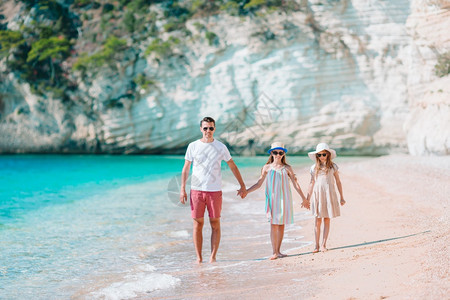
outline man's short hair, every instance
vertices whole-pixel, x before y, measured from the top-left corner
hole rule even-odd
[[[204,117],[200,122],[200,127],[202,126],[202,122],[208,122],[208,123],[212,122],[214,125],[215,127],[215,120],[211,117]]]

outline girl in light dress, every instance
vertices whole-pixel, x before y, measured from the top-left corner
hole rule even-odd
[[[261,175],[256,183],[247,190],[247,194],[260,188],[267,176],[266,187],[266,202],[265,204],[266,214],[271,225],[271,231],[270,235],[273,251],[273,255],[269,258],[272,260],[286,256],[286,254],[281,253],[280,249],[284,234],[285,224],[293,224],[293,204],[289,180],[291,181],[295,189],[299,194],[303,201],[301,206],[309,209],[309,203],[303,193],[298,183],[294,173],[292,167],[286,163],[286,156],[287,150],[282,142],[274,142],[268,152],[270,156],[267,162],[262,168]]]
[[[340,215],[339,201],[341,206],[345,204],[342,187],[338,171],[338,166],[331,161],[336,157],[336,151],[332,149],[325,143],[319,143],[314,151],[307,154],[316,163],[310,168],[311,179],[308,191],[307,199],[311,204],[311,211],[315,218],[315,248],[312,253],[319,253],[319,249],[320,232],[322,219],[324,223],[322,245],[322,251],[328,251],[326,244],[330,228],[330,218],[339,217]],[[340,195],[340,201],[338,200],[335,188],[335,182]]]

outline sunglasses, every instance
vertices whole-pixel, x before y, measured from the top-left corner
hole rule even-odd
[[[274,156],[278,155],[283,156],[285,153],[282,151],[272,151],[272,153]]]
[[[327,155],[327,153],[323,153],[321,154],[319,153],[315,155],[318,157],[322,157],[320,156],[326,157]]]
[[[210,131],[214,131],[216,129],[213,127],[203,127],[203,131],[207,131],[209,128]]]

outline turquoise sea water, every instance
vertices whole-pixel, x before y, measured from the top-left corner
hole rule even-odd
[[[191,243],[190,207],[178,205],[179,178],[184,162],[183,156],[121,156],[8,155],[0,157],[0,299],[65,299],[69,298],[92,299],[120,299],[133,298],[143,294],[161,291],[178,285],[184,280],[182,275],[174,276],[183,266],[186,257],[179,258],[181,252],[191,261],[194,254]],[[268,157],[233,157],[241,171],[253,167],[261,167]],[[311,164],[306,157],[291,157],[289,162],[295,166]],[[224,190],[235,190],[237,186],[235,182],[224,182]],[[236,202],[233,207],[239,212],[240,202]],[[224,175],[231,173],[224,164]],[[233,222],[231,215],[223,221]]]

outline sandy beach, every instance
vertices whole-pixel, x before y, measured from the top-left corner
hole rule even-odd
[[[225,219],[222,224],[225,235],[222,241],[216,266],[201,267],[193,272],[203,284],[204,288],[182,287],[178,288],[183,294],[173,293],[167,298],[200,299],[224,299],[232,297],[239,299],[447,299],[450,291],[449,276],[449,221],[448,208],[450,189],[450,157],[415,157],[403,155],[393,155],[339,163],[345,198],[347,203],[341,210],[341,216],[332,220],[327,252],[312,253],[313,245],[304,245],[299,250],[287,250],[288,257],[272,261],[265,259],[250,269],[244,267],[233,275],[220,270],[233,247],[244,253],[250,252],[254,254],[254,248],[264,246],[265,255],[270,248],[268,237],[263,237],[264,243],[239,241],[234,246],[231,239],[226,237],[227,226],[245,226],[245,222],[232,224]],[[292,235],[303,235],[302,240],[313,241],[313,218],[307,218],[296,222],[302,229],[286,234],[292,239]],[[302,188],[306,191],[309,181],[308,168],[297,168],[296,172]],[[247,202],[260,201],[264,196],[264,188],[247,196]],[[256,180],[255,171],[243,174],[248,185]],[[307,212],[299,206],[300,198],[295,194],[296,210]],[[204,241],[209,242],[209,235]]]
[[[449,273],[449,235],[450,231],[448,209],[450,189],[450,157],[428,157],[388,156],[340,165],[346,204],[341,210],[342,216],[332,220],[328,246],[331,251],[315,254],[310,253],[312,248],[287,258],[267,263],[282,266],[287,269],[298,269],[299,274],[310,271],[312,275],[309,280],[295,287],[291,285],[284,286],[283,282],[288,282],[293,279],[280,277],[273,285],[286,287],[283,289],[259,289],[261,298],[273,292],[273,296],[286,296],[295,298],[295,292],[299,289],[307,290],[306,298],[327,299],[445,299],[450,292]],[[313,221],[301,222],[306,240],[313,240]],[[303,187],[309,180],[306,170],[300,170],[299,179]]]

